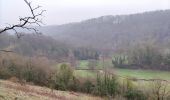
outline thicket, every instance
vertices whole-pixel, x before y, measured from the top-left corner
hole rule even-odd
[[[75,57],[80,60],[96,59],[95,60],[99,59],[99,52],[97,50],[90,48],[76,48],[73,52]]]
[[[115,67],[126,68],[134,68],[139,69],[137,68],[148,69],[167,70],[170,70],[170,50],[168,49],[162,49],[158,46],[153,45],[149,44],[140,44],[129,48],[129,49],[125,51],[127,52],[124,52],[124,56],[120,55],[118,56],[114,56],[112,62],[112,63]]]

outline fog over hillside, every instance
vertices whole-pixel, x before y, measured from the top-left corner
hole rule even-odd
[[[77,46],[87,46],[92,47],[109,49],[113,49],[121,47],[127,47],[132,44],[136,42],[145,41],[154,41],[154,43],[158,43],[165,44],[168,39],[169,39],[170,33],[170,10],[159,10],[161,11],[156,11],[140,13],[128,15],[123,15],[111,16],[113,15],[106,16],[102,16],[98,18],[96,18],[85,20],[80,22],[72,23],[61,25],[41,27],[40,29],[42,33],[46,34],[44,35],[49,35],[58,40],[73,44]]]

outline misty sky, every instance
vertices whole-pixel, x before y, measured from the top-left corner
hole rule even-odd
[[[43,18],[43,22],[47,25],[57,25],[66,23],[71,22],[75,22],[91,18],[107,15],[128,14],[140,12],[156,10],[170,9],[170,0],[29,0],[27,1],[32,1],[33,6],[39,5],[43,6],[43,9],[48,10],[44,13],[45,17]],[[28,8],[24,2],[24,0],[0,0],[0,27],[4,26],[6,22],[7,23],[13,24],[18,22],[18,17],[21,16],[26,16],[30,14]]]

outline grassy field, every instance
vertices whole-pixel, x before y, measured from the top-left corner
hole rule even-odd
[[[116,75],[127,77],[139,78],[146,79],[153,79],[153,78],[157,79],[160,78],[158,79],[170,80],[170,71],[165,71],[151,70],[135,69],[128,69],[114,68],[113,71]],[[96,71],[84,70],[75,70],[74,72],[75,76],[80,77],[96,77]],[[81,60],[78,62],[78,66],[77,67],[81,69],[81,68],[84,69],[88,69],[88,64],[89,64],[88,60]],[[98,69],[102,68],[103,64],[102,61],[97,61],[97,65],[96,68],[100,68]],[[103,65],[110,66],[111,66],[111,62],[109,61],[105,61],[105,64]]]
[[[10,81],[8,81],[0,80],[0,100],[102,100],[102,98],[93,96],[91,95],[79,93],[66,91],[60,91],[54,90],[52,93],[51,89],[43,87],[30,85],[24,84],[26,85],[21,85],[18,83],[14,83]]]
[[[117,75],[126,76],[138,78],[146,78],[144,79],[158,78],[168,80],[170,80],[170,72],[166,71],[162,71],[152,70],[144,70],[138,69],[140,70],[130,69],[121,69],[117,68],[116,67],[115,72]]]
[[[88,77],[86,78],[90,77],[93,78],[94,76],[95,78],[97,73],[92,71],[84,70],[75,70],[74,73],[75,76],[84,78]]]
[[[142,70],[126,69],[122,69],[116,68],[114,71],[115,74],[118,75],[126,77],[140,78],[145,79],[155,79],[153,78],[157,79],[161,79],[170,80],[170,72],[166,71],[160,71],[146,70]],[[76,76],[85,77],[90,77],[88,76],[93,77],[97,76],[96,75],[96,72],[92,71],[84,70],[76,70],[75,73]]]
[[[164,71],[150,70],[134,69],[126,69],[114,68],[113,71],[114,73],[121,76],[125,76],[126,78],[126,76],[130,77],[139,78],[143,78],[147,79],[158,78],[168,80],[170,80],[170,71]],[[77,76],[84,77],[89,77],[89,76],[91,77],[96,75],[96,72],[95,71],[81,70],[76,70],[75,73]],[[84,61],[80,61],[79,66],[79,68],[88,68],[88,61],[82,60]],[[102,66],[101,61],[100,63],[99,61],[98,66]]]
[[[88,68],[88,66],[89,62],[86,60],[81,60],[80,62],[79,60],[78,67],[81,68]]]
[[[103,68],[103,65],[108,66],[112,66],[112,65],[111,61],[105,60],[107,61],[102,62],[104,61],[97,61],[96,64],[97,62],[96,67],[99,68]],[[81,68],[88,68],[89,61],[87,60],[80,60],[78,64],[78,67]]]

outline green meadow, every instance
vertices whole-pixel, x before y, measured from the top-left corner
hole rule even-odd
[[[170,73],[169,71],[165,71],[151,70],[135,69],[125,69],[117,68],[113,68],[113,72],[117,75],[127,77],[139,78],[146,79],[151,79],[156,78],[156,79],[160,78],[161,79],[170,80]],[[76,76],[85,77],[95,77],[96,75],[96,71],[84,70],[75,70],[75,74]],[[79,66],[77,67],[82,68],[88,68],[88,61],[86,60],[81,61],[79,62]],[[101,68],[102,67],[102,63],[100,62],[98,62],[97,67]],[[109,64],[110,66],[110,63]]]

